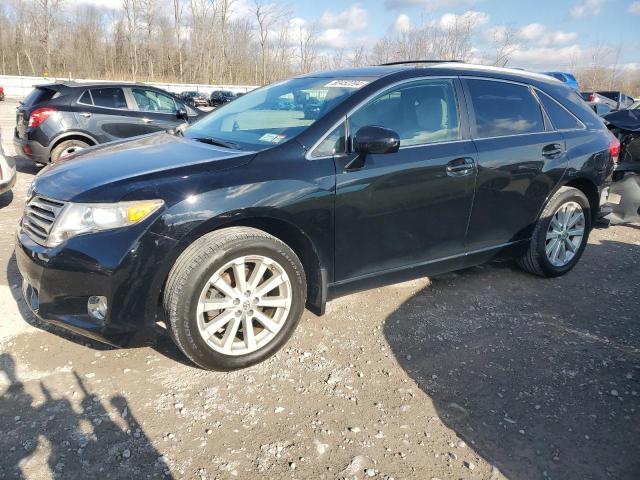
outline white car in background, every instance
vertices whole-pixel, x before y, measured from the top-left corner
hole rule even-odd
[[[16,179],[16,170],[15,163],[12,157],[5,157],[2,147],[0,142],[0,194],[3,194],[8,191],[14,186]]]

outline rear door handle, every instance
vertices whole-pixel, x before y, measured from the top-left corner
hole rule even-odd
[[[88,112],[84,112],[80,114],[82,115],[80,116],[86,117],[84,118],[89,118],[93,115],[92,114]]]
[[[554,144],[549,144],[543,147],[542,153],[544,157],[551,158],[558,158],[564,154],[564,149],[562,145],[558,143],[552,143]]]
[[[152,123],[153,121],[152,119],[148,118],[142,118],[142,121],[147,124]]]
[[[474,171],[475,167],[475,163],[473,158],[467,157],[463,157],[452,160],[447,163],[446,169],[447,175],[452,176],[464,176],[470,174]]]

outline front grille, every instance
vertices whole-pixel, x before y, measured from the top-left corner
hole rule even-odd
[[[22,229],[34,242],[45,245],[53,224],[65,205],[66,203],[39,196],[35,196],[27,202],[22,220]]]

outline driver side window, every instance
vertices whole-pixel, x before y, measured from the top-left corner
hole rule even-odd
[[[140,111],[166,113],[176,113],[177,109],[176,105],[172,97],[153,90],[149,90],[136,88],[132,88],[132,93]]]
[[[435,143],[460,139],[460,125],[453,80],[447,79],[435,79],[408,83],[383,93],[351,115],[349,119],[350,143],[359,129],[365,126],[376,125],[394,130],[399,134],[401,147]]]

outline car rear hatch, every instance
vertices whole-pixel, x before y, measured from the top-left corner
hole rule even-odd
[[[29,120],[31,113],[34,109],[55,97],[59,90],[57,85],[41,85],[35,87],[20,104],[16,110],[16,128],[15,132],[16,136],[22,139],[26,139]]]

